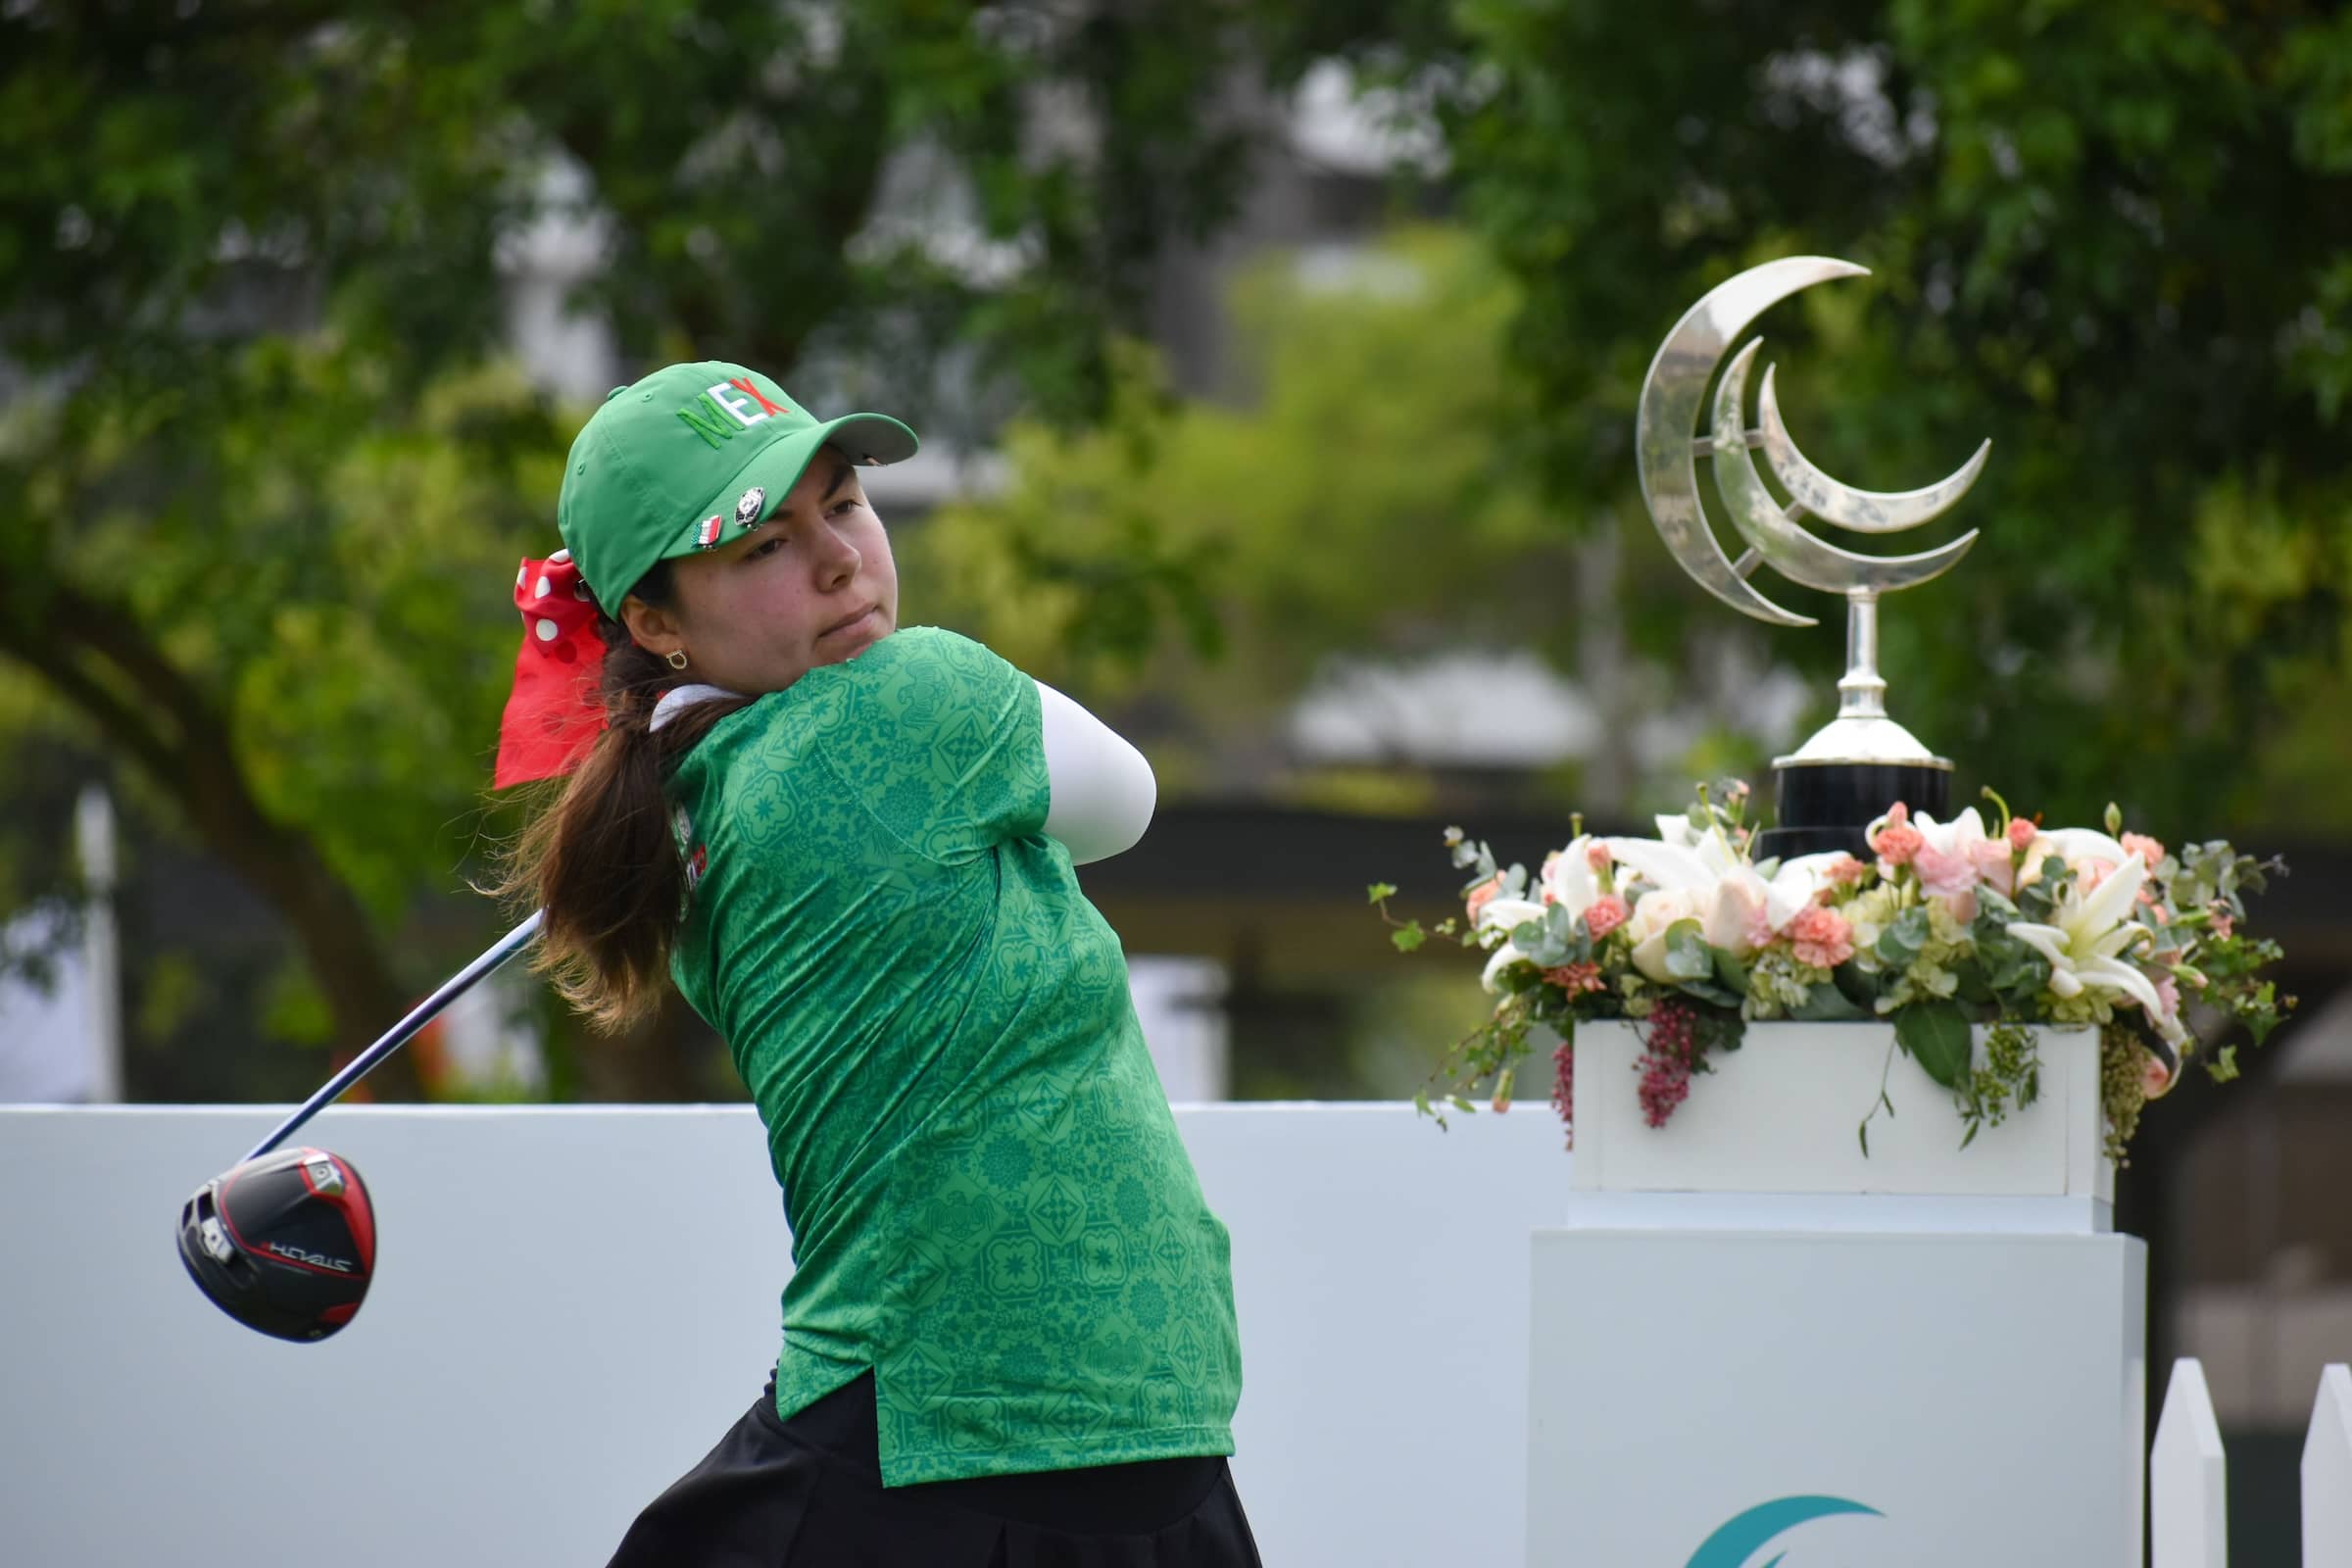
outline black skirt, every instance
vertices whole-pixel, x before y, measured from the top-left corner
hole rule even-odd
[[[1262,1568],[1225,1458],[1180,1458],[883,1488],[872,1379],[868,1373],[783,1422],[775,1413],[772,1385],[703,1460],[645,1509],[624,1538],[609,1568]]]

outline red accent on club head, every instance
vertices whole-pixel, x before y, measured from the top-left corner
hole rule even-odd
[[[356,1301],[329,1306],[323,1309],[317,1315],[321,1325],[340,1326],[349,1322],[358,1310],[361,1303]]]
[[[338,1157],[331,1156],[344,1179],[345,1192],[338,1200],[343,1207],[359,1256],[362,1269],[371,1275],[375,1241],[375,1226],[371,1200],[355,1169]]]
[[[304,1158],[297,1169],[307,1190],[338,1207],[343,1213],[357,1251],[361,1270],[371,1275],[374,1239],[374,1226],[371,1201],[354,1167],[330,1152],[306,1146],[296,1152]],[[324,1160],[333,1166],[342,1179],[342,1191],[337,1194],[321,1194],[310,1174],[309,1165],[315,1160]]]

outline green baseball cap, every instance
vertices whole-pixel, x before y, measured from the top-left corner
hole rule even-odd
[[[715,547],[761,523],[798,481],[811,458],[829,442],[862,465],[890,464],[914,455],[919,444],[913,431],[894,417],[863,412],[822,421],[792,401],[773,380],[732,363],[703,362],[668,366],[612,393],[583,427],[570,450],[559,498],[558,525],[564,544],[602,609],[615,616],[625,596],[657,562]]]

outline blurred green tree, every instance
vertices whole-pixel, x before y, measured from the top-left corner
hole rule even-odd
[[[1408,73],[1446,127],[1463,212],[1526,293],[1509,348],[1532,384],[1548,486],[1574,516],[1603,510],[1640,519],[1630,442],[1642,370],[1669,324],[1715,281],[1771,257],[1817,252],[1871,266],[1875,278],[1819,289],[1764,320],[1790,418],[1810,454],[1850,482],[1895,490],[1946,473],[1982,436],[1994,441],[1992,464],[1953,523],[1984,529],[1971,558],[1942,580],[1889,603],[1883,654],[1902,718],[2013,799],[2084,820],[2115,791],[2163,832],[2327,817],[2348,828],[2341,768],[2352,754],[2352,472],[2344,462],[2352,387],[2352,14],[2327,4],[2008,5],[1990,0],[1822,0],[1797,6],[1630,8],[1592,0],[1469,0],[1449,49]],[[1836,614],[1802,640],[1815,670],[1835,668],[1842,633]]]
[[[597,245],[571,304],[608,320],[630,368],[711,353],[883,395],[935,432],[978,429],[1013,404],[1083,421],[1107,400],[1110,331],[1139,321],[1149,265],[1170,239],[1211,229],[1234,200],[1252,127],[1221,107],[1238,71],[1293,71],[1349,25],[1343,9],[1148,3],[1097,10],[894,0],[849,6],[545,3],[425,12],[385,4],[28,4],[0,17],[0,649],[25,683],[2,705],[19,757],[49,756],[48,739],[92,738],[140,776],[138,793],[269,899],[300,945],[306,972],[283,990],[275,1027],[349,1049],[384,1027],[443,954],[397,962],[386,941],[427,892],[452,892],[469,852],[513,638],[505,582],[517,555],[548,548],[563,441],[581,414],[523,380],[505,351],[512,249],[549,219],[579,220]],[[69,874],[62,858],[30,848],[2,857],[19,902]]]
[[[1308,270],[1272,256],[1240,276],[1231,299],[1234,375],[1250,390],[1247,409],[1172,397],[1150,351],[1130,345],[1109,418],[1083,430],[1016,420],[1003,442],[1013,479],[1002,492],[942,507],[901,546],[904,571],[943,615],[975,628],[1021,665],[1103,702],[1149,702],[1164,721],[1152,746],[1162,785],[1182,789],[1225,753],[1255,753],[1332,660],[1377,651],[1402,658],[1533,645],[1570,666],[1589,631],[1574,612],[1585,564],[1541,490],[1526,441],[1529,389],[1507,367],[1503,342],[1522,296],[1480,244],[1456,227],[1398,228],[1344,268]],[[1326,768],[1272,782],[1295,799],[1396,808],[1428,806],[1430,792],[1398,755],[1361,770]]]
[[[1335,299],[1240,309],[1265,403],[1247,419],[1195,409],[1113,441],[1017,440],[1014,490],[962,524],[959,559],[1023,606],[1004,633],[1070,624],[1075,648],[1140,663],[1165,612],[1243,644],[1218,705],[1295,697],[1301,659],[1381,642],[1403,649],[1434,626],[1510,636],[1573,664],[1574,623],[1597,606],[1614,612],[1635,655],[1671,668],[1735,618],[1673,569],[1642,514],[1632,455],[1636,397],[1650,356],[1676,318],[1717,281],[1769,258],[1814,251],[1863,262],[1876,276],[1812,291],[1762,321],[1791,419],[1808,451],[1852,483],[1898,490],[1946,473],[1985,435],[1993,462],[1949,526],[1983,529],[1960,569],[1888,605],[1882,649],[1899,717],[2019,804],[2086,821],[2119,790],[2137,820],[2168,834],[2233,826],[2352,829],[2341,774],[2352,744],[2352,472],[2343,461],[2352,379],[2352,20],[2335,7],[2091,6],[1853,0],[1766,8],[1695,3],[1662,12],[1591,0],[1392,6],[1381,41],[1353,52],[1362,76],[1445,131],[1450,199],[1511,294],[1504,314],[1381,300],[1378,279]],[[1788,589],[1782,601],[1822,615],[1818,632],[1773,633],[1772,654],[1800,661],[1825,696],[1844,652],[1837,605]],[[1600,529],[1621,542],[1614,593],[1579,594],[1559,547]],[[1427,379],[1494,375],[1478,389],[1431,387]]]

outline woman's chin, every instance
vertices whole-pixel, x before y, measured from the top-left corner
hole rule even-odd
[[[839,662],[853,660],[889,634],[894,629],[888,613],[878,608],[867,612],[850,625],[827,632],[817,640],[816,649],[823,662]]]

